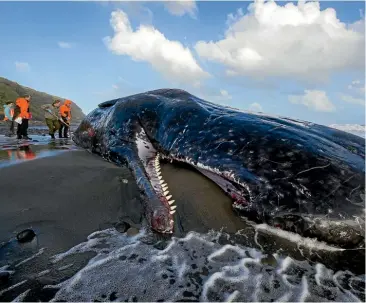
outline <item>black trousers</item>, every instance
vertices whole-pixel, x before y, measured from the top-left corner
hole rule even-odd
[[[26,119],[22,119],[22,123],[20,124],[18,124],[17,129],[17,134],[18,138],[23,137],[27,137],[28,135],[27,130],[28,132],[28,121],[30,120]]]
[[[10,133],[13,134],[14,134],[14,122],[15,124],[14,120],[12,120],[10,126]]]
[[[65,125],[65,124],[61,122],[60,125],[59,131],[59,135],[60,139],[62,137],[68,137],[68,135],[69,127]],[[67,123],[67,119],[63,117],[62,116],[62,120],[66,123]]]

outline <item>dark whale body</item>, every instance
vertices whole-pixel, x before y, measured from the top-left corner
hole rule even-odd
[[[175,206],[160,173],[160,160],[179,161],[190,164],[216,183],[232,198],[233,209],[246,218],[257,223],[266,223],[271,226],[330,243],[343,248],[364,247],[365,189],[365,142],[363,138],[327,127],[307,122],[245,112],[211,103],[196,97],[184,91],[175,89],[160,89],[109,101],[102,103],[84,119],[74,134],[75,143],[116,163],[126,163],[134,174],[145,201],[145,215],[153,230],[163,233],[173,233]]]

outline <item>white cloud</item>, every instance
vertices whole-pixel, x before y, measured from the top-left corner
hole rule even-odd
[[[227,102],[229,102],[229,104],[233,97],[232,96],[227,90],[223,89],[218,89],[214,87],[206,85],[204,85],[199,87],[191,89],[187,89],[189,92],[198,97],[211,102],[218,103],[222,105],[228,105]],[[187,88],[183,87],[181,88],[185,89]]]
[[[115,84],[111,86],[113,87],[112,88],[116,90],[119,89],[119,86]]]
[[[65,42],[60,41],[59,43],[58,41],[58,46],[61,48],[68,49],[66,48],[70,48],[72,47],[71,43]]]
[[[297,104],[301,104],[308,107],[310,109],[321,112],[332,112],[336,109],[334,105],[328,98],[326,94],[326,92],[318,90],[305,90],[303,95],[289,95],[288,100],[292,103]]]
[[[297,5],[288,2],[283,6],[277,5],[274,1],[264,2],[258,0],[248,6],[248,13],[244,14],[242,10],[238,10],[236,15],[228,15],[228,28],[223,39],[218,41],[200,41],[196,43],[195,48],[200,57],[225,65],[227,76],[250,76],[261,79],[265,77],[278,76],[291,77],[295,79],[326,80],[329,73],[349,69],[363,69],[365,60],[365,36],[359,23],[348,26],[337,18],[335,9],[329,8],[321,11],[319,2],[311,2],[299,1]]]
[[[359,105],[364,106],[365,106],[365,99],[363,98],[356,98],[349,95],[343,94],[340,95],[341,100],[345,102]]]
[[[250,103],[249,109],[252,111],[262,112],[263,110],[262,106],[259,103],[255,102],[251,104]]]
[[[112,12],[110,22],[114,30],[114,36],[104,38],[104,42],[111,51],[118,55],[128,55],[135,61],[142,61],[149,62],[153,68],[162,73],[167,79],[183,83],[188,83],[198,85],[200,81],[209,76],[198,64],[194,58],[189,48],[185,48],[180,42],[168,40],[164,35],[152,26],[141,25],[134,31],[131,26],[129,19],[125,12],[121,10]]]
[[[173,1],[169,0],[163,2],[166,10],[168,10],[172,15],[181,16],[188,14],[193,18],[197,17],[196,16],[197,8],[195,1],[190,0],[178,1]]]
[[[220,92],[220,97],[224,99],[228,100],[232,99],[232,96],[225,90],[221,89]]]
[[[365,20],[363,16],[362,19],[359,20],[349,25],[348,24],[348,28],[354,31],[359,32],[365,34]]]
[[[15,64],[16,70],[22,72],[29,72],[30,70],[30,65],[26,62],[20,62],[16,61]]]
[[[356,92],[356,93],[364,95],[365,93],[365,85],[364,81],[359,80],[355,80],[351,82],[352,83],[348,85],[348,89],[352,91],[352,92]]]

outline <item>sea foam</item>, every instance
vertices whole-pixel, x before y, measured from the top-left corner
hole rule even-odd
[[[53,261],[55,265],[71,255],[87,252],[95,252],[96,254],[87,265],[69,279],[55,286],[48,286],[59,289],[52,301],[204,301],[275,301],[279,302],[290,301],[339,301],[344,302],[363,301],[365,296],[364,276],[356,276],[349,272],[334,272],[321,264],[311,264],[307,261],[297,261],[291,258],[277,254],[269,256],[255,249],[235,245],[218,243],[219,233],[213,232],[202,234],[191,232],[184,238],[173,238],[163,250],[146,243],[144,231],[132,238],[113,229],[107,229],[90,235],[87,241],[76,246],[64,253],[54,256]]]

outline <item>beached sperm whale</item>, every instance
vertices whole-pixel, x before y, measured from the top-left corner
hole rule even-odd
[[[144,196],[145,215],[152,228],[161,233],[172,233],[176,206],[160,173],[160,161],[164,159],[188,163],[217,184],[232,198],[232,206],[242,216],[256,223],[263,223],[308,237],[313,237],[344,248],[362,246],[364,241],[365,195],[365,141],[360,137],[323,126],[295,120],[245,112],[205,101],[181,90],[173,89],[160,89],[109,101],[102,103],[83,120],[72,137],[76,144],[117,163],[126,163],[133,173]]]

